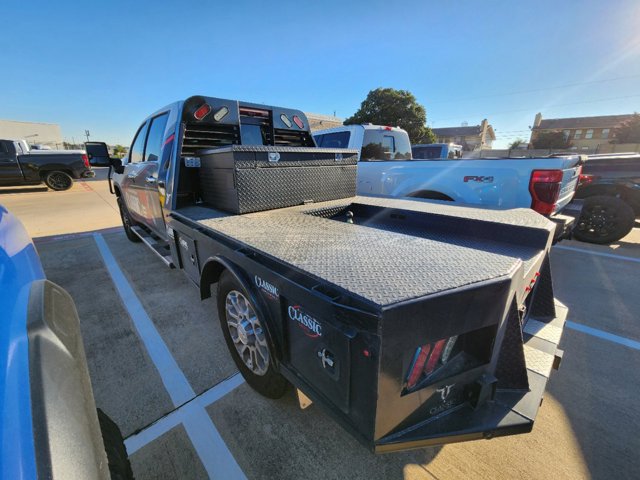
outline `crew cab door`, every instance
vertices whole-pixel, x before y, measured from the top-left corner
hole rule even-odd
[[[168,117],[168,113],[163,113],[147,121],[140,129],[132,145],[130,152],[129,162],[125,167],[123,185],[126,205],[135,221],[144,225],[162,238],[166,238],[166,231],[158,188],[158,177],[159,159]]]
[[[12,142],[6,141],[0,141],[0,184],[10,185],[14,185],[23,181],[23,177],[21,169],[17,160],[17,156]]]

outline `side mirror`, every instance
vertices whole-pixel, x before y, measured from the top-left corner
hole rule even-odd
[[[125,173],[124,172],[124,166],[122,165],[122,161],[121,159],[113,157],[109,159],[110,164],[115,172],[119,174]]]

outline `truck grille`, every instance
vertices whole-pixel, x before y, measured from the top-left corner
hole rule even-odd
[[[200,123],[187,123],[185,127],[181,155],[184,156],[196,155],[198,151],[230,145],[236,144],[240,144],[239,128],[235,125],[225,125],[219,124],[215,125],[211,125]]]

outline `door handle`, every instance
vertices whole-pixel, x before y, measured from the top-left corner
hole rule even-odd
[[[157,179],[156,178],[152,176],[149,176],[145,178],[145,182],[148,184],[149,184],[153,185],[157,183]]]

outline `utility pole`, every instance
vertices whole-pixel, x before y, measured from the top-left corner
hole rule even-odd
[[[89,130],[85,130],[85,135],[87,139],[87,142],[89,142],[90,133]]]

